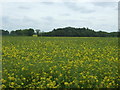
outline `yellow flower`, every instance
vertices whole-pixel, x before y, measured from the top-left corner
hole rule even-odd
[[[68,82],[64,82],[65,86],[66,85],[70,84]]]
[[[15,78],[13,77],[7,77],[11,80],[15,80]]]
[[[62,74],[59,75],[62,76]]]
[[[26,69],[24,68],[23,66],[22,71]]]
[[[112,83],[109,83],[109,85],[112,85]]]
[[[15,83],[13,82],[11,82],[11,85],[15,85]]]
[[[82,83],[82,81],[79,82]]]
[[[21,85],[24,85],[24,83],[21,83]]]
[[[2,88],[6,88],[7,87],[3,84],[2,83]]]
[[[26,80],[26,78],[23,78],[23,80]]]
[[[2,83],[5,83],[7,81],[3,79],[2,78]]]
[[[35,82],[35,79],[31,80],[34,82]]]
[[[95,81],[98,82],[98,80]]]

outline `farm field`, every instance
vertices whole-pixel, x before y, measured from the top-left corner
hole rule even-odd
[[[116,88],[119,86],[120,80],[120,76],[118,71],[118,67],[120,63],[118,59],[118,38],[109,37],[3,37],[2,40],[2,87],[5,88]]]

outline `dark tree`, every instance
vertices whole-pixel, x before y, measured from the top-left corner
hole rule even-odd
[[[34,33],[34,29],[33,29],[29,28],[31,29],[27,29],[21,30],[11,31],[10,35],[23,36],[32,36]]]
[[[94,30],[87,28],[84,27],[82,28],[66,27],[65,28],[61,28],[53,29],[53,31],[48,32],[41,34],[44,36],[57,36],[72,37],[117,37],[118,36],[117,32],[108,33],[106,32],[101,31],[95,32]]]
[[[5,36],[9,35],[9,31],[5,30],[1,30],[0,32],[2,32],[2,35]]]
[[[39,36],[40,30],[41,29],[37,29],[35,30],[37,35]]]

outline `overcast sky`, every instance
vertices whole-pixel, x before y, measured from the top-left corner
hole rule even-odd
[[[5,3],[2,3],[2,26],[0,26],[1,29],[5,29],[11,31],[11,30],[22,29],[28,28],[39,29],[43,31],[50,31],[54,29],[54,28],[67,27],[69,26],[74,27],[87,27],[96,31],[102,30],[103,31],[111,32],[118,31],[118,3],[116,2],[9,2]]]

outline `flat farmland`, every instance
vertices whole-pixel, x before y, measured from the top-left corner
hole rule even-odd
[[[120,81],[120,77],[118,67],[120,63],[118,59],[118,38],[108,37],[15,37],[11,37],[7,36],[9,37],[3,37],[2,40],[2,87],[5,88],[117,88],[119,85]]]

